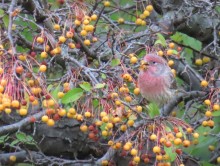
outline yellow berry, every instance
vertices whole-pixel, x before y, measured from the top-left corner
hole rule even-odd
[[[51,127],[55,125],[55,123],[53,119],[50,119],[47,121],[47,125]]]
[[[130,58],[130,63],[133,64],[137,63],[138,59],[134,56]]]
[[[211,59],[209,57],[205,56],[204,56],[202,60],[204,64],[210,62]]]
[[[104,1],[104,5],[105,7],[109,7],[110,6],[110,2],[108,1]]]
[[[87,132],[88,128],[87,125],[82,125],[81,124],[80,129],[82,132]]]
[[[216,111],[218,111],[220,108],[219,104],[214,104],[213,106],[213,110]]]
[[[145,10],[143,13],[144,16],[147,17],[151,14],[150,13],[148,10]]]
[[[152,5],[148,5],[146,8],[146,10],[150,12],[153,11],[153,6]]]
[[[175,48],[175,44],[173,43],[169,43],[169,48],[174,49]]]
[[[97,15],[95,14],[94,13],[91,17],[91,18],[92,21],[96,21],[97,19]]]
[[[135,88],[134,90],[134,94],[137,95],[141,94],[140,93],[140,89],[139,88]]]
[[[39,71],[41,72],[45,72],[47,69],[46,65],[40,65]]]
[[[87,47],[88,46],[92,43],[89,42],[91,41],[87,39],[85,41],[84,39],[84,43]]]
[[[135,22],[136,25],[141,25],[142,23],[142,19],[138,18],[137,18]]]
[[[66,39],[64,36],[60,36],[59,38],[59,42],[62,43],[63,43],[67,40]]]
[[[210,106],[211,105],[211,101],[208,99],[207,98],[204,102],[205,105]]]
[[[53,28],[55,29],[53,30],[59,31],[60,29],[60,25],[58,24],[54,24]]]
[[[41,117],[41,121],[43,122],[47,122],[49,119],[50,118],[46,115],[45,115]]]
[[[203,64],[202,58],[201,60],[200,58],[195,60],[195,65],[200,66]]]
[[[16,156],[13,155],[12,154],[9,158],[10,161],[15,162],[16,160]]]
[[[19,111],[19,113],[22,117],[23,116],[27,115],[28,111],[27,109],[23,108],[22,107]]]
[[[168,63],[168,64],[170,67],[174,65],[174,61],[173,60],[169,60]]]
[[[202,88],[203,87],[207,87],[208,86],[208,82],[206,80],[202,80],[200,84]]]

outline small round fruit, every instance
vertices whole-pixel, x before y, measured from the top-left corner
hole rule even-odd
[[[133,64],[137,63],[138,60],[137,57],[134,56],[130,58],[130,63]]]
[[[190,145],[190,141],[188,140],[184,140],[183,143],[184,148],[185,147],[189,147]]]
[[[87,125],[82,125],[81,124],[80,129],[82,132],[87,132],[88,130],[88,129]]]
[[[97,15],[95,14],[94,13],[91,17],[91,18],[92,21],[96,21],[97,19]]]
[[[76,19],[74,22],[74,23],[76,26],[80,26],[81,25],[81,21],[80,21]]]
[[[201,60],[200,58],[195,60],[195,65],[200,66],[203,64],[202,58]]]
[[[62,98],[64,95],[64,93],[62,92],[58,92],[57,96],[58,94],[58,98]]]
[[[11,104],[13,108],[18,108],[20,104],[18,100],[13,100]]]
[[[129,125],[127,126],[131,126],[130,127],[134,125],[134,120],[130,119],[131,120],[128,120],[127,124]]]
[[[73,49],[76,48],[75,44],[73,43],[68,43],[69,48]]]
[[[16,156],[15,155],[11,155],[9,158],[10,161],[15,162],[16,160]]]
[[[91,117],[91,113],[88,111],[84,113],[84,115],[86,118],[90,118]]]
[[[40,65],[39,71],[41,72],[45,72],[47,69],[46,65]]]
[[[21,74],[24,70],[22,66],[17,66],[16,69],[16,73]]]
[[[23,108],[22,107],[19,111],[19,113],[22,117],[23,116],[27,115],[28,111],[27,109]]]
[[[217,163],[220,164],[220,156],[218,157],[217,158]]]
[[[204,56],[202,60],[204,64],[210,62],[211,59],[209,57],[205,56]]]
[[[156,53],[160,56],[163,56],[164,55],[163,51],[159,50],[161,51],[159,51]]]
[[[197,139],[199,136],[199,134],[197,133],[193,133],[193,137]]]
[[[60,43],[64,43],[66,40],[67,39],[63,36],[60,36],[58,40],[59,40]]]
[[[40,56],[42,57],[40,58],[47,58],[48,56],[47,52],[41,52]]]
[[[174,49],[175,45],[174,43],[169,43],[169,48]]]
[[[53,28],[55,29],[53,30],[59,31],[60,29],[60,25],[58,24],[54,24]]]
[[[177,134],[176,132],[176,137],[179,138],[180,138],[184,135],[180,132],[178,132]]]
[[[110,6],[110,2],[108,1],[104,1],[104,5],[105,7],[109,7]]]
[[[210,106],[211,105],[211,101],[208,99],[207,98],[204,102],[205,105]]]
[[[202,88],[203,87],[207,87],[208,86],[208,82],[206,80],[202,80],[200,84]]]
[[[135,163],[139,163],[140,161],[140,157],[139,156],[135,156],[133,159],[133,160]]]
[[[147,5],[146,8],[147,11],[152,12],[153,10],[153,6],[151,5]]]
[[[138,18],[137,18],[135,22],[136,25],[141,25],[142,23],[142,19]]]
[[[137,95],[141,94],[140,93],[140,89],[139,88],[135,88],[134,90],[134,94]]]
[[[150,13],[148,10],[145,10],[143,13],[144,16],[147,17],[151,14]]]
[[[132,156],[136,156],[138,154],[138,150],[133,148],[134,149],[131,149],[130,153]]]
[[[202,124],[202,126],[206,127],[207,125],[208,127],[208,122],[207,121],[203,121]]]
[[[86,36],[87,35],[87,31],[85,30],[83,30],[80,32],[81,36]]]
[[[71,31],[67,31],[69,32],[66,32],[66,37],[68,38],[72,38],[74,35],[75,34]]]
[[[84,39],[84,43],[87,47],[88,46],[92,43],[89,42],[91,41],[87,39],[85,41]]]
[[[169,56],[173,54],[173,50],[172,49],[168,49],[167,52],[168,57]]]
[[[108,137],[108,132],[105,130],[102,131],[102,136],[106,137],[107,135]]]
[[[220,110],[220,108],[219,103],[218,105],[217,103],[213,105],[213,111],[217,111]]]
[[[116,21],[120,24],[124,24],[124,19],[122,18],[120,18]]]
[[[38,41],[36,42],[40,44],[44,43],[44,39],[41,37],[37,37],[36,41]]]
[[[41,117],[41,121],[46,123],[49,119],[50,118],[46,115],[45,115]]]
[[[155,141],[157,138],[158,137],[154,134],[153,133],[150,137],[150,140]]]
[[[170,66],[170,67],[174,65],[174,61],[173,60],[169,60],[168,62],[168,66]]]
[[[154,146],[153,148],[153,152],[156,153],[160,153],[161,150],[159,146]]]
[[[206,117],[211,117],[212,116],[212,112],[210,111],[206,111],[205,114]]]
[[[48,119],[47,124],[47,125],[51,127],[55,125],[55,121],[52,119]]]

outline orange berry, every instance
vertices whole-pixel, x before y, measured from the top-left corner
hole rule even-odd
[[[175,45],[174,43],[169,43],[169,48],[174,49]]]
[[[133,126],[134,124],[134,120],[130,119],[130,121],[129,119],[127,123],[128,125],[129,126]]]
[[[206,80],[202,80],[200,84],[202,88],[203,87],[207,87],[208,86],[208,82]]]
[[[134,56],[130,58],[130,63],[133,64],[137,63],[138,60],[137,57]]]
[[[60,29],[60,25],[58,24],[54,24],[53,28],[55,29],[53,30],[59,31]]]
[[[139,95],[140,93],[140,89],[139,88],[135,88],[133,92],[134,92],[135,95]]]
[[[168,57],[169,56],[173,54],[173,50],[172,49],[168,49],[167,52]]]
[[[205,114],[205,116],[210,117],[212,116],[212,112],[210,111],[206,111]]]
[[[163,51],[159,50],[161,51],[159,51],[156,53],[160,56],[163,56],[164,55]]]

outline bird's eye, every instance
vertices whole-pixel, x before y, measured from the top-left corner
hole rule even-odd
[[[156,64],[155,60],[154,62],[153,60],[152,64]]]

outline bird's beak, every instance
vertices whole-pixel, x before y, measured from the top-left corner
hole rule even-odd
[[[143,71],[147,70],[149,64],[147,64],[149,63],[145,61],[141,61],[139,69],[141,70],[145,70]]]

